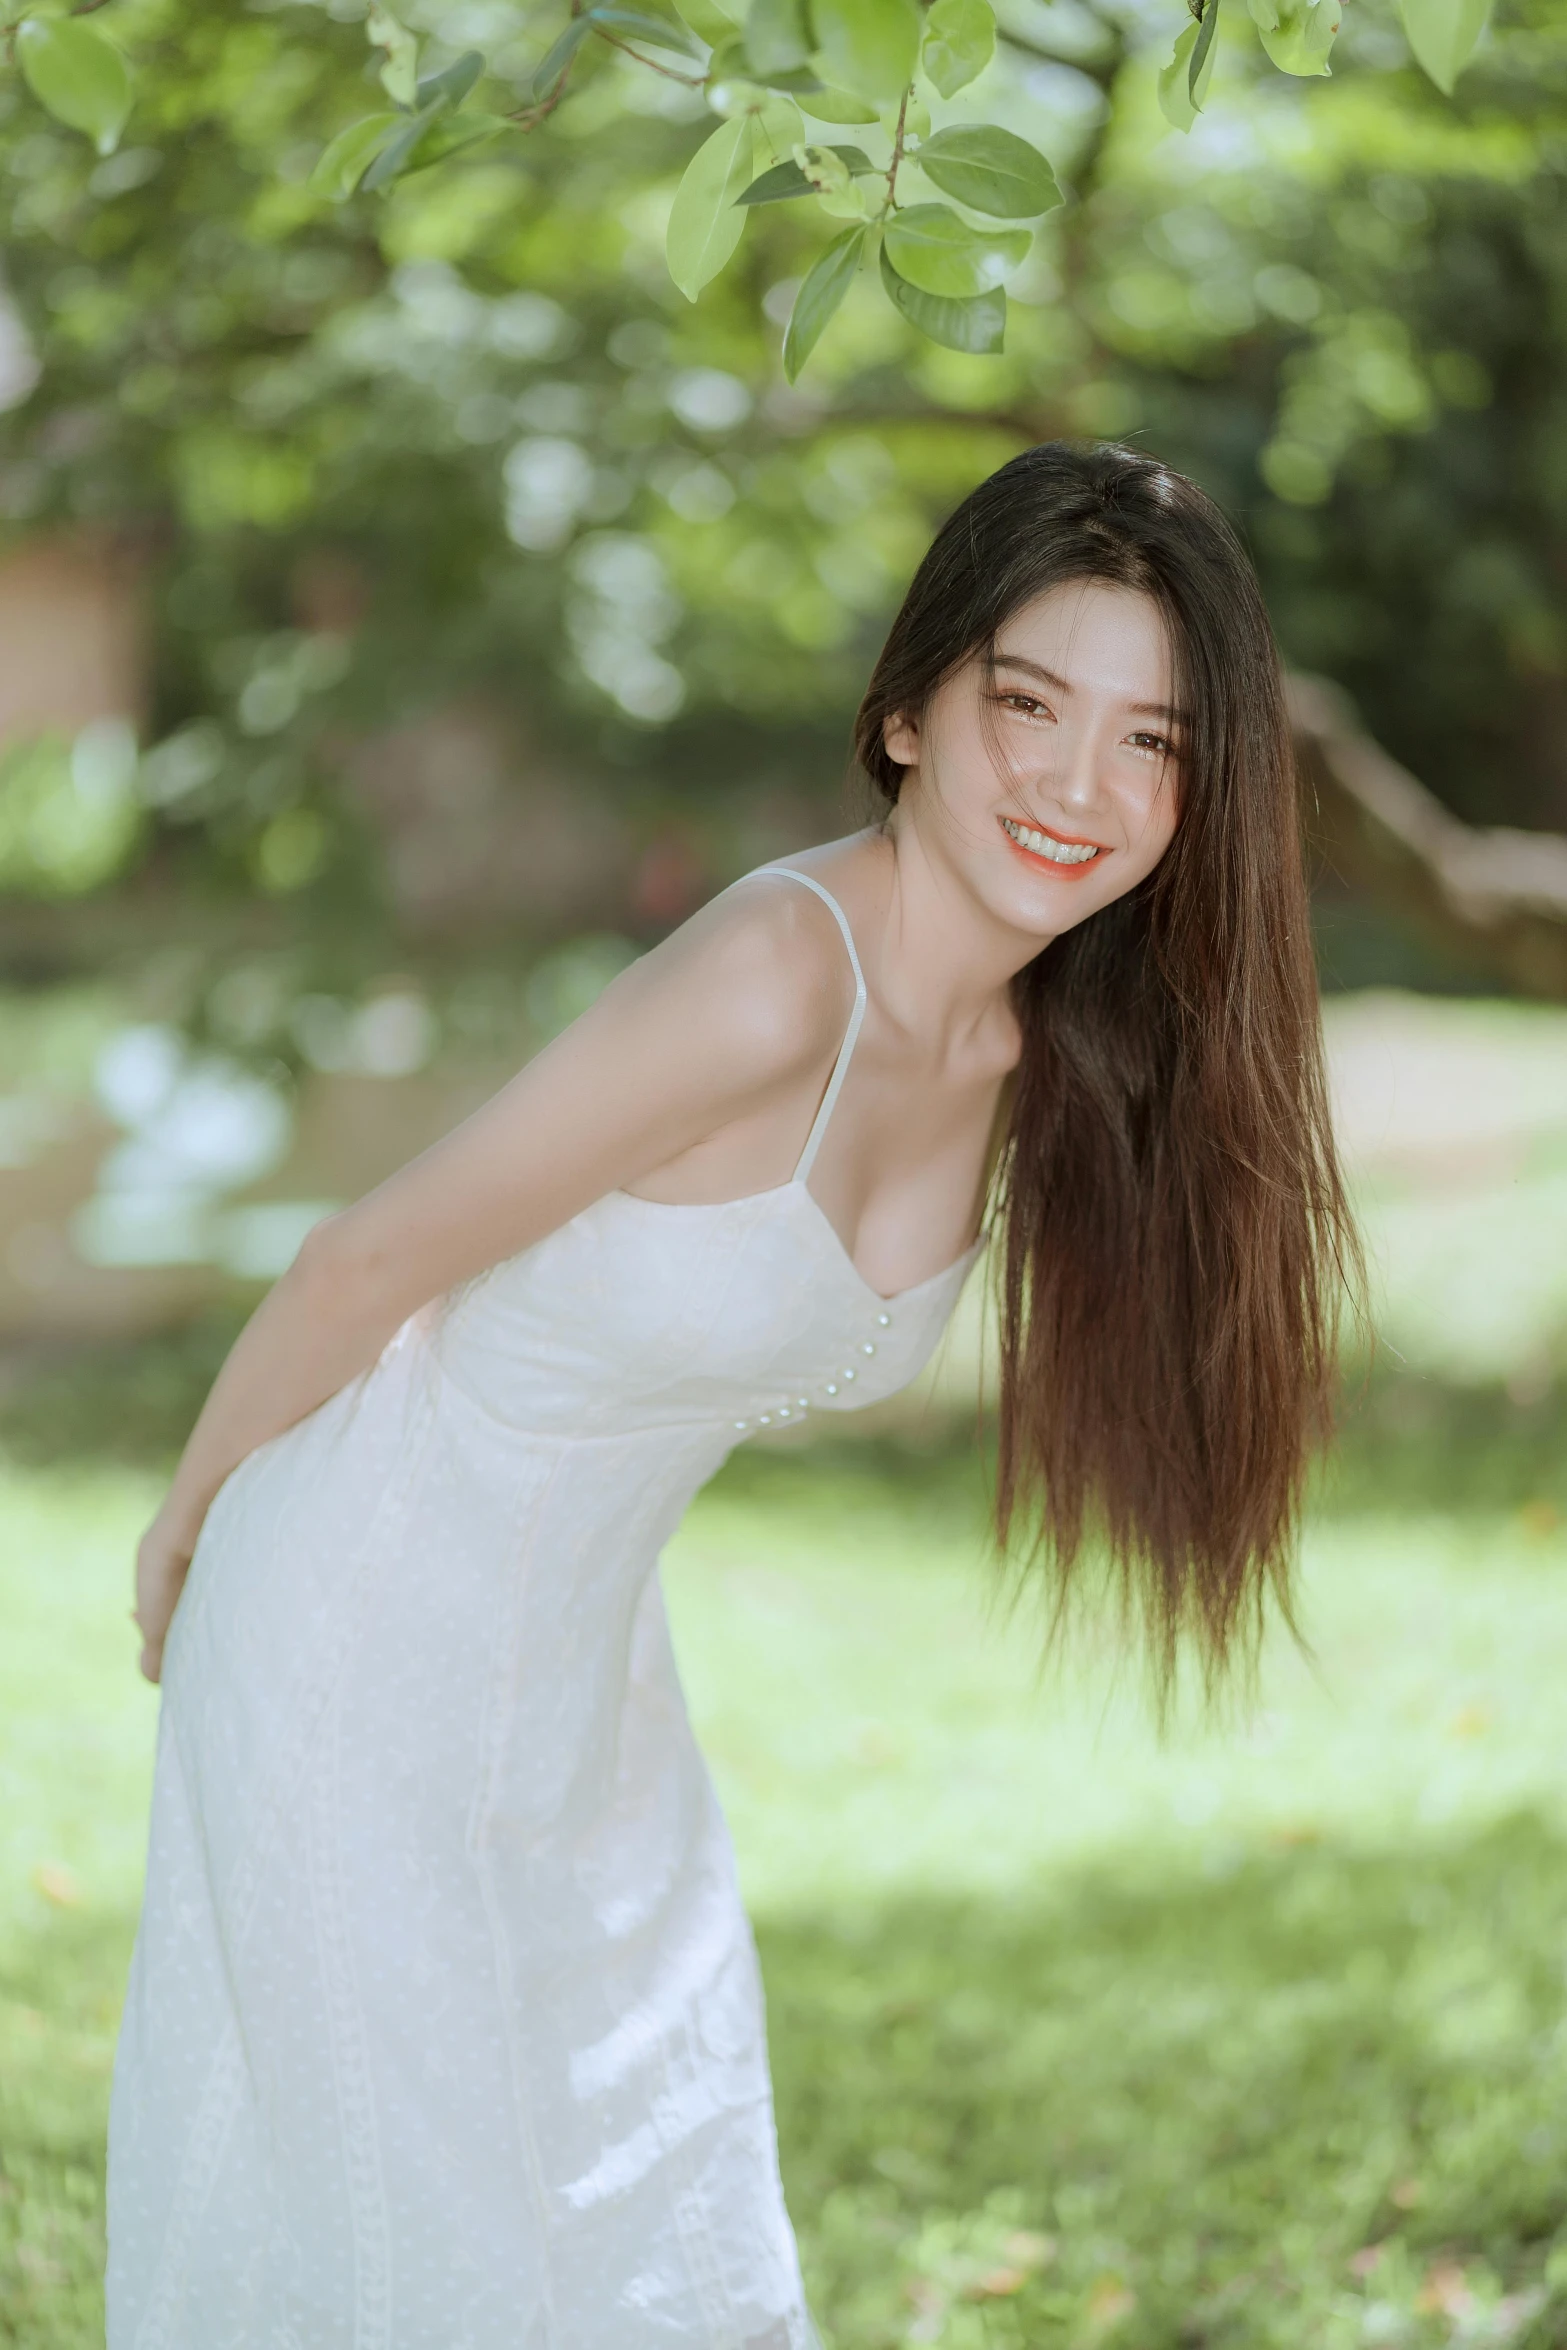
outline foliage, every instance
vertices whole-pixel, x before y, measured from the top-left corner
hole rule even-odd
[[[454,706],[504,712],[519,776],[553,764],[603,789],[623,866],[672,842],[708,884],[834,814],[843,724],[878,633],[939,513],[1014,449],[1056,431],[1133,433],[1207,479],[1250,531],[1291,656],[1344,678],[1393,749],[1471,815],[1563,822],[1567,767],[1558,750],[1567,607],[1553,552],[1567,495],[1561,404],[1560,118],[1567,52],[1554,0],[1515,0],[1449,104],[1413,71],[1395,21],[1365,0],[1338,41],[1335,83],[1279,82],[1240,14],[1227,24],[1202,125],[1189,141],[1164,133],[1142,27],[1104,0],[1007,0],[998,49],[976,79],[932,100],[930,203],[958,202],[975,137],[1049,155],[1071,200],[1045,213],[1004,289],[953,295],[868,266],[870,222],[809,214],[873,182],[871,131],[848,123],[771,170],[824,182],[811,204],[750,184],[735,256],[693,308],[668,283],[661,254],[706,101],[594,36],[549,121],[340,203],[311,176],[392,55],[323,10],[116,0],[139,80],[128,142],[102,160],[12,82],[0,85],[0,191],[11,302],[34,357],[0,421],[0,518],[14,535],[87,531],[134,550],[152,610],[156,668],[147,743],[114,853],[174,935],[222,941],[234,905],[346,954],[391,887],[379,772],[400,732]],[[471,0],[441,21],[519,92],[539,53]],[[32,834],[37,785],[0,781],[5,841]],[[0,888],[58,891],[62,883],[7,847]],[[925,30],[962,49],[963,14],[936,8]],[[55,865],[95,887],[111,861]],[[933,320],[982,356],[930,343]],[[587,920],[625,929],[623,900]]]
[[[690,158],[669,215],[666,248],[672,279],[692,301],[732,257],[745,227],[747,202],[813,200],[829,217],[864,221],[864,235],[835,237],[833,266],[808,273],[785,347],[785,370],[792,382],[867,255],[875,250],[887,298],[925,336],[964,353],[996,353],[1005,341],[1004,279],[1026,262],[1033,240],[1027,231],[995,232],[991,221],[1036,219],[1061,201],[1052,169],[1036,148],[1000,125],[931,132],[926,93],[950,100],[982,74],[997,45],[991,0],[943,0],[925,16],[916,0],[692,0],[675,18],[612,0],[570,0],[570,16],[530,73],[520,104],[469,103],[483,84],[509,80],[477,47],[421,75],[419,37],[380,0],[371,0],[364,18],[387,106],[345,124],[324,148],[311,184],[340,202],[547,122],[575,75],[601,44],[702,96],[721,119]],[[28,86],[51,115],[113,153],[132,106],[131,81],[120,52],[95,28],[67,17],[27,15],[10,37]],[[1285,74],[1324,75],[1340,18],[1335,0],[1247,0],[1267,55]],[[1489,0],[1403,0],[1412,49],[1433,80],[1449,94],[1485,28]],[[1160,105],[1177,128],[1188,131],[1206,99],[1215,53],[1220,0],[1189,0],[1192,18],[1159,82]],[[877,125],[884,159],[849,168],[839,148],[807,140],[803,116],[819,122]],[[900,174],[909,171],[959,203],[899,203]]]
[[[16,25],[12,38],[15,59],[34,96],[59,121],[90,136],[100,156],[114,152],[132,106],[132,88],[129,72],[118,50],[95,28],[64,17],[26,16]]]
[[[70,744],[56,735],[31,739],[0,755],[0,886],[48,896],[68,896],[90,890],[119,871],[136,844],[144,817],[133,787],[137,764],[135,739],[127,722],[110,720],[83,727]]]

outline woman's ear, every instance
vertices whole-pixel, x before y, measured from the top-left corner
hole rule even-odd
[[[917,766],[920,753],[919,728],[917,722],[900,713],[887,717],[883,723],[883,744],[888,755],[895,763],[908,767]]]

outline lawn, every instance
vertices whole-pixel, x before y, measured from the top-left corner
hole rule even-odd
[[[1307,1542],[1308,1661],[1278,1643],[1250,1715],[1155,1740],[1134,1690],[1093,1657],[1041,1677],[1028,1627],[987,1608],[980,1477],[964,1460],[873,1448],[741,1459],[700,1502],[668,1561],[667,1581],[690,1697],[732,1820],[766,1966],[785,2176],[829,2350],[1107,2345],[1113,2350],[1339,2350],[1366,2343],[1567,2345],[1567,1540],[1560,1512],[1560,1424],[1478,1404],[1453,1423],[1399,1398],[1374,1401]],[[101,2130],[116,2006],[131,1931],[154,1701],[134,1678],[124,1583],[131,1541],[155,1491],[147,1473],[87,1449],[0,1474],[0,2343],[67,2350],[99,2341]]]

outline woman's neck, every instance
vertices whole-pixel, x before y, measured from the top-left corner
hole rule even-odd
[[[909,1031],[945,1043],[1001,1017],[1011,1022],[1011,980],[1041,949],[1043,941],[1004,922],[982,903],[925,832],[913,811],[899,804],[883,830],[864,836],[876,885],[870,896],[874,926],[864,943],[876,994],[886,1012]]]

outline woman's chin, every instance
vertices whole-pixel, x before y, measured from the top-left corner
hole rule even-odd
[[[1085,872],[1082,879],[1063,879],[1040,860],[1037,870],[1018,869],[1009,856],[1005,863],[992,859],[977,892],[992,913],[1007,922],[1010,927],[1037,938],[1041,946],[1061,932],[1076,925],[1108,901],[1103,875]]]

